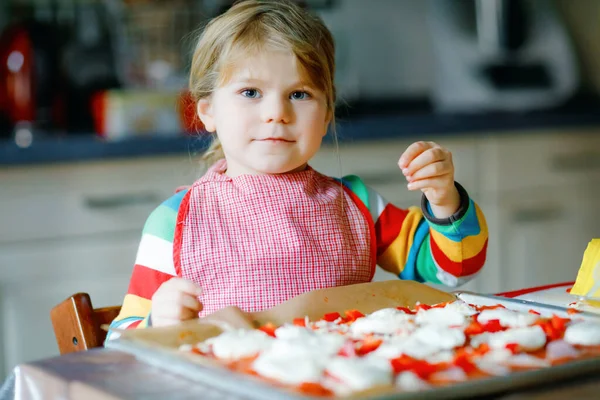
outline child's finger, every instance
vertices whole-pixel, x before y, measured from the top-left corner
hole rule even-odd
[[[413,181],[407,184],[407,188],[410,190],[429,189],[427,188],[435,189],[439,189],[443,187],[448,186],[443,179],[439,179],[445,176],[438,176],[440,177],[429,178]]]
[[[443,161],[438,161],[424,166],[407,177],[409,182],[446,175],[450,172],[450,168],[449,164]]]
[[[401,156],[398,162],[399,167],[403,170],[407,168],[414,159],[416,157],[431,147],[427,142],[418,141],[412,144],[407,148]]]
[[[179,312],[178,319],[181,321],[198,318],[198,312],[201,310],[194,310],[187,308],[181,308]]]
[[[404,176],[411,176],[419,170],[430,164],[440,161],[446,161],[446,154],[444,150],[438,147],[439,148],[431,148],[421,153],[412,160],[407,167],[403,169]]]
[[[191,281],[180,278],[173,278],[169,281],[172,288],[178,291],[186,293],[191,295],[198,296],[202,294],[202,288],[198,285]]]
[[[195,296],[187,294],[188,293],[181,293],[180,300],[179,298],[179,303],[183,308],[191,310],[197,312],[202,310],[202,304]]]

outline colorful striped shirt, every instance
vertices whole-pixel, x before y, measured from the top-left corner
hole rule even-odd
[[[400,208],[388,202],[378,193],[355,176],[347,176],[341,180],[368,209],[375,226],[376,251],[377,263],[383,269],[396,275],[401,279],[435,283],[455,287],[472,279],[482,267],[485,261],[488,237],[487,225],[483,214],[464,189],[457,183],[461,199],[459,210],[451,218],[435,219],[425,196],[422,197],[421,207]],[[149,325],[152,296],[161,284],[177,275],[174,263],[174,236],[179,209],[187,189],[176,194],[153,211],[145,223],[128,291],[124,299],[121,312],[110,327],[121,329],[142,328]],[[112,331],[108,339],[119,336]]]

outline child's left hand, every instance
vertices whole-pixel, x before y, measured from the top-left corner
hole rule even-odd
[[[433,142],[426,142],[420,141],[410,145],[400,157],[398,164],[408,182],[408,190],[421,190],[428,199],[435,217],[440,218],[447,218],[454,214],[460,206],[460,196],[454,184],[454,167],[450,151]]]

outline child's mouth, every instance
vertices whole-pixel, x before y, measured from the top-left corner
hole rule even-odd
[[[264,139],[263,139],[258,140],[262,142],[277,143],[292,143],[295,141],[285,139],[283,138],[266,138]]]

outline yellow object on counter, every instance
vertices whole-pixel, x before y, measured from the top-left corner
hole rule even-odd
[[[573,295],[584,297],[586,302],[600,308],[600,239],[593,239],[588,245],[584,253],[583,259],[577,277],[575,284],[570,292]]]

